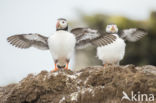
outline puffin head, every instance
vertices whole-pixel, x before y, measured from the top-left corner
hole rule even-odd
[[[67,32],[68,28],[68,24],[67,20],[63,18],[59,18],[58,20],[57,18],[56,28],[57,32],[59,30],[66,30]]]
[[[118,28],[116,24],[110,24],[106,26],[106,32],[109,33],[118,33]]]

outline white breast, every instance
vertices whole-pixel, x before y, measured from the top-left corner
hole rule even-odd
[[[124,40],[120,38],[119,37],[117,34],[112,34],[115,35],[117,37],[116,41],[115,41],[112,43],[105,46],[102,46],[97,48],[97,57],[101,60],[102,60],[105,65],[105,63],[114,64],[119,63],[121,59],[122,60],[123,59],[125,52],[125,45],[126,47]]]
[[[49,36],[48,42],[48,46],[49,44],[50,51],[54,59],[55,60],[59,58],[64,57],[68,59],[70,59],[74,52],[76,41],[75,36],[71,33],[64,31],[56,31],[50,38]]]

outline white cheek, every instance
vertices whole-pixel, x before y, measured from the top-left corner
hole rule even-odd
[[[64,23],[60,23],[61,27],[63,27],[64,29],[65,25]]]
[[[106,32],[110,32],[110,29],[108,28],[106,28]]]
[[[65,28],[65,27],[68,25],[64,24],[61,26]]]

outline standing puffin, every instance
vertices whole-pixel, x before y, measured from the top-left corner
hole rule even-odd
[[[68,32],[68,23],[66,19],[62,18],[61,18],[57,20],[56,27],[56,32],[52,35],[48,37],[35,33],[23,34],[19,34],[11,36],[7,38],[8,42],[14,46],[20,48],[27,48],[34,47],[41,50],[50,50],[52,56],[55,63],[55,66],[54,71],[56,71],[63,68],[66,69],[68,69],[68,64],[74,52],[75,48],[82,48],[86,47],[85,44],[86,46],[88,42],[84,43],[80,43],[84,40],[86,40],[91,37],[89,36],[92,35],[94,35],[93,39],[97,37],[97,31],[87,28],[76,28],[71,30],[71,32]],[[90,35],[88,36],[85,35]]]
[[[127,40],[131,42],[134,42],[140,39],[145,35],[148,33],[146,31],[142,29],[136,28],[125,29],[118,32],[118,28],[117,25],[113,24],[111,24],[106,26],[106,32],[102,34],[95,30],[88,28],[77,28],[72,30],[73,33],[79,35],[78,37],[77,35],[77,41],[76,46],[80,47],[78,48],[83,48],[88,46],[89,45],[93,45],[97,47],[97,56],[103,63],[105,67],[108,64],[119,64],[119,62],[123,59],[125,52],[125,48],[126,46],[125,41]],[[80,34],[84,34],[85,35],[80,35]]]
[[[74,34],[73,34],[69,32],[68,31],[68,24],[66,19],[61,18],[59,19],[58,20],[56,26],[56,31],[53,35],[49,37],[47,41],[48,41],[48,43],[49,49],[51,53],[55,63],[55,71],[59,69],[57,68],[63,68],[68,69],[68,64],[71,57],[73,55],[76,42],[76,38],[75,38]]]
[[[99,42],[98,45],[96,44],[98,46],[97,49],[97,56],[101,61],[102,59],[102,61],[104,65],[111,64],[115,64],[119,65],[119,63],[123,58],[125,54],[125,48],[126,46],[125,41],[127,40],[133,42],[137,41],[138,40],[143,37],[143,36],[147,34],[145,31],[146,30],[135,28],[125,29],[118,32],[118,28],[116,24],[111,24],[106,26],[106,31],[105,35],[110,35],[113,39],[114,37],[114,41],[111,44],[105,45],[106,42],[102,41],[102,39],[100,38],[96,41]]]

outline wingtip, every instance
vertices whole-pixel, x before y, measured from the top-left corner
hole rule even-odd
[[[14,35],[12,36],[7,37],[6,41],[12,46],[18,48],[20,48],[11,41],[14,39]]]
[[[10,45],[10,37],[12,36],[8,37],[7,36],[6,40]]]

